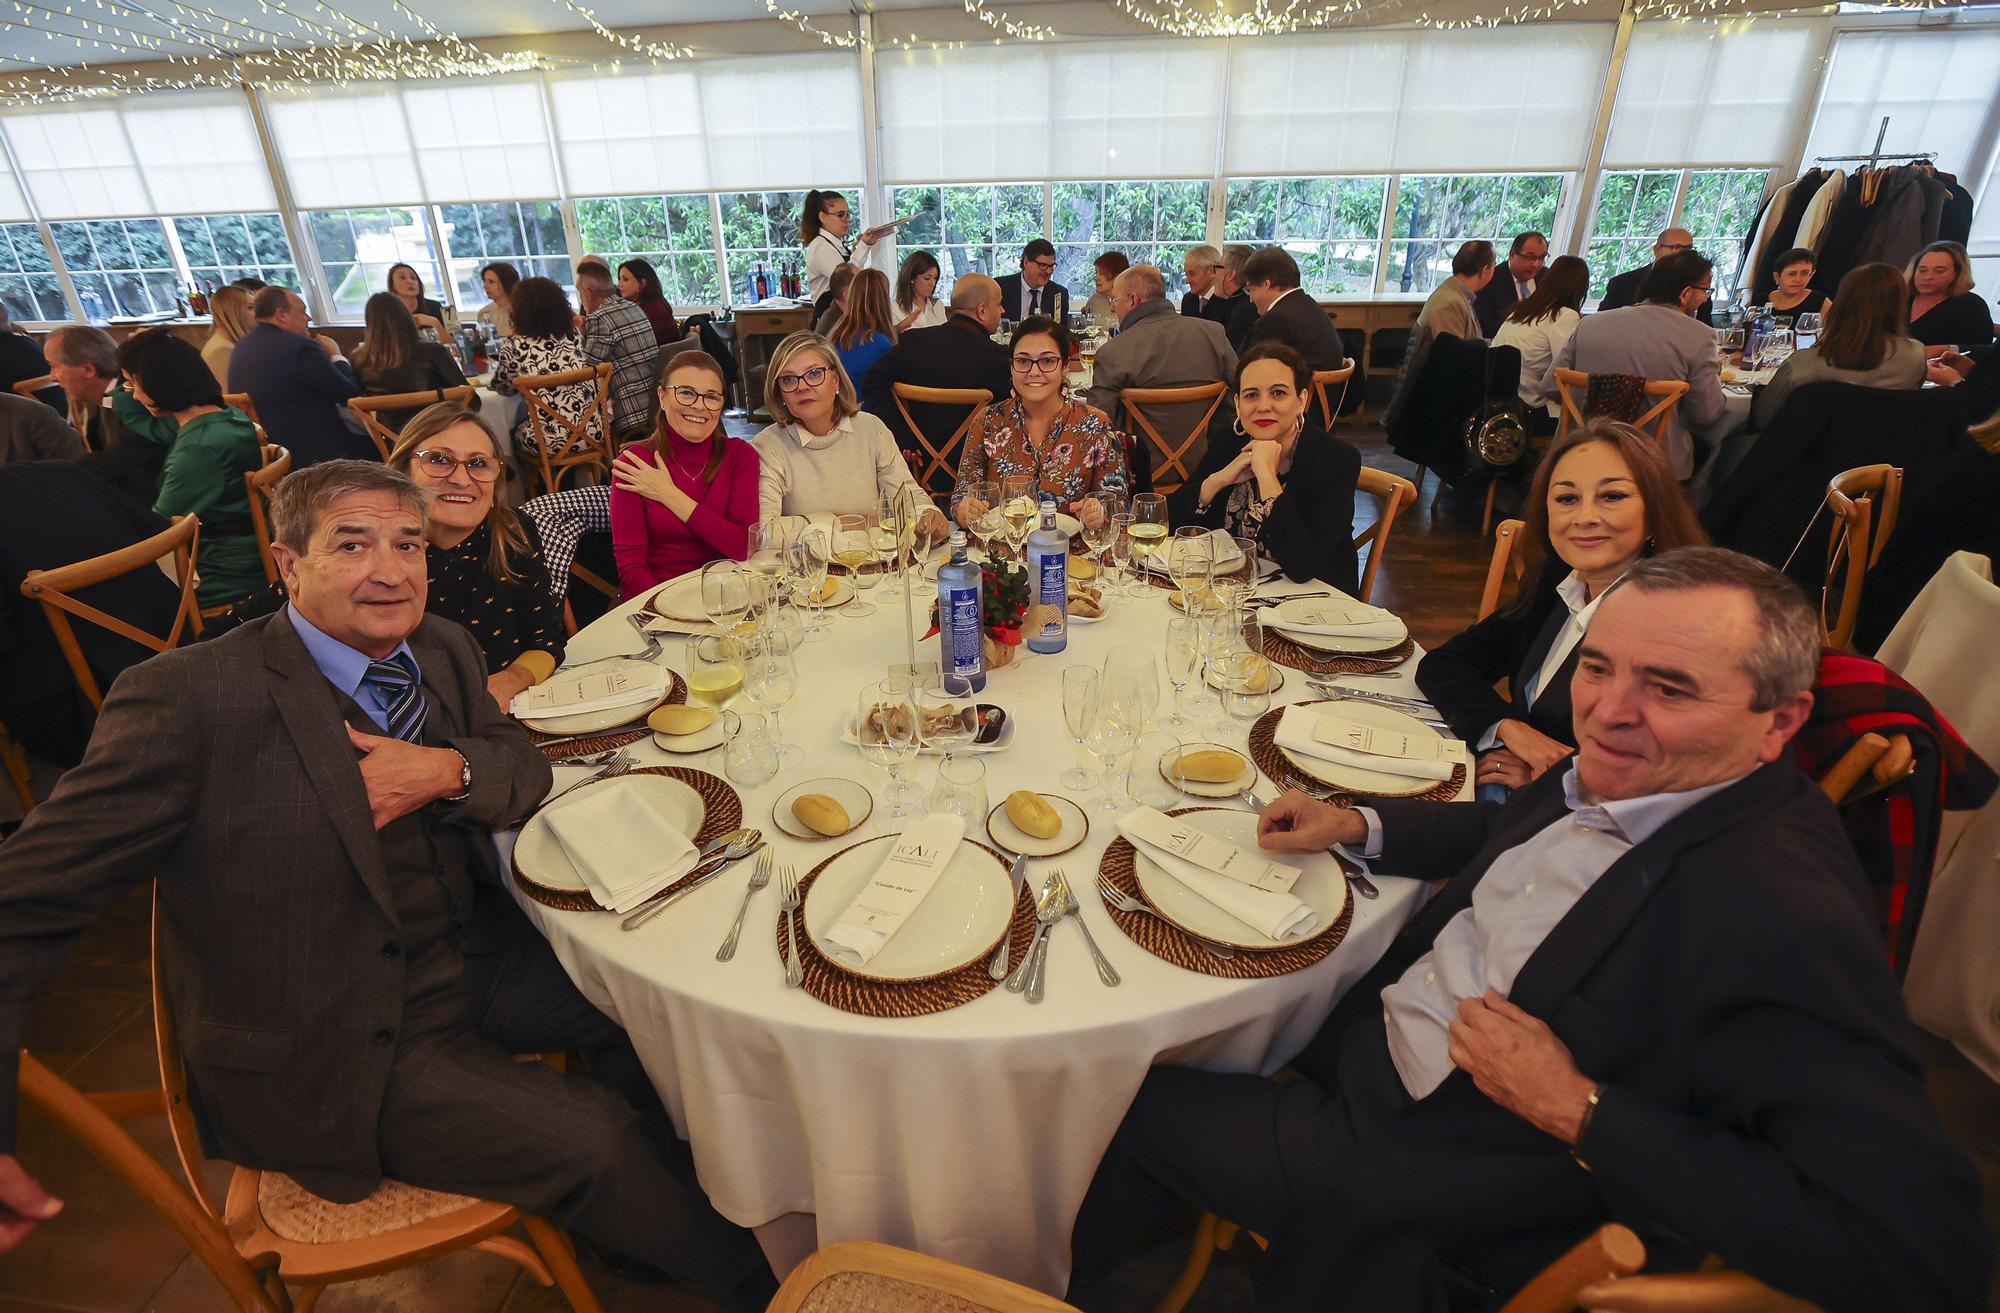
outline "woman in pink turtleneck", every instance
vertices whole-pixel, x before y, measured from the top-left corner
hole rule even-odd
[[[758,522],[759,457],[749,442],[729,439],[720,426],[726,386],[720,363],[705,353],[688,350],[670,358],[659,386],[661,416],[652,440],[626,448],[616,459],[610,507],[614,552],[623,596],[629,600],[664,582],[717,559],[745,559],[748,530]]]

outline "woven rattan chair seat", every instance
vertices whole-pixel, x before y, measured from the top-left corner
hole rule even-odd
[[[878,1274],[862,1272],[839,1272],[831,1275],[814,1287],[800,1304],[800,1313],[893,1313],[900,1310],[928,1313],[992,1313],[989,1305],[975,1303],[928,1286],[914,1284]]]
[[[385,1180],[369,1197],[351,1204],[340,1204],[319,1197],[279,1172],[262,1172],[258,1187],[258,1210],[269,1229],[282,1238],[300,1243],[327,1244],[371,1238],[478,1205],[504,1212],[508,1206]]]

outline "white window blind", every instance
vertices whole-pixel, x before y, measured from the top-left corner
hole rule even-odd
[[[582,196],[803,187],[854,183],[864,176],[858,63],[851,55],[836,53],[744,61],[701,62],[655,71],[551,77],[548,82],[557,140],[570,192]]]
[[[559,190],[539,89],[534,81],[484,81],[468,84],[412,85],[401,92],[425,189],[424,200],[441,203],[556,197]]]
[[[1539,24],[1493,30],[1334,34],[1234,42],[1229,80],[1231,106],[1223,169],[1234,176],[1338,172],[1563,170],[1581,167],[1612,33],[1605,24]]]
[[[302,209],[323,209],[417,202],[425,197],[402,103],[393,88],[328,88],[285,94],[267,93],[267,106],[276,149],[289,180],[296,204]]]
[[[1775,163],[1786,158],[1798,105],[1811,92],[1817,24],[1764,22],[1726,24],[1659,22],[1638,24],[1629,46],[1603,162],[1609,167],[1657,165]]]
[[[1204,177],[1213,173],[1226,56],[1221,42],[1153,41],[1145,42],[1067,43],[877,53],[877,88],[881,103],[884,178],[891,183],[931,182]]]
[[[11,167],[0,167],[0,222],[24,221],[32,217],[23,192],[14,177]]]
[[[44,218],[54,220],[155,214],[118,112],[107,107],[82,111],[58,110],[41,113],[10,112],[4,119],[4,129],[27,186]]]
[[[1822,98],[1808,141],[1807,156],[1867,153],[1873,146],[1882,116],[1891,118],[1884,152],[1936,152],[1938,168],[1953,172],[1969,170],[1975,162],[1969,158],[1995,93],[1995,69],[2000,67],[2000,30],[1963,28],[1947,32],[1843,33],[1836,38]]]
[[[148,96],[120,104],[121,116],[153,202],[150,213],[168,215],[273,210],[277,204],[274,186],[248,107],[240,92],[224,92],[171,96]]]

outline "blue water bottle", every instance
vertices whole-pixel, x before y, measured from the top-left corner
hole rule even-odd
[[[1025,541],[1032,602],[1055,608],[1052,616],[1046,611],[1041,612],[1045,619],[1026,635],[1026,644],[1031,651],[1039,653],[1057,653],[1066,648],[1067,579],[1068,539],[1056,525],[1056,500],[1045,492],[1041,498],[1041,524]]]
[[[950,561],[938,570],[938,618],[942,674],[967,677],[974,692],[984,689],[982,578],[980,568],[968,560],[966,533],[955,527],[950,534]]]

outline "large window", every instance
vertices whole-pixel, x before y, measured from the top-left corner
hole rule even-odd
[[[115,318],[140,318],[173,314],[179,280],[161,222],[155,218],[55,222],[50,227],[87,319],[100,323]]]
[[[755,300],[750,281],[759,262],[769,267],[775,292],[777,271],[783,263],[797,259],[803,279],[803,249],[797,237],[805,191],[729,192],[718,196],[723,229],[725,264],[725,292],[730,303]]]
[[[461,307],[479,308],[489,301],[479,270],[487,263],[498,261],[510,262],[523,277],[542,276],[568,286],[572,281],[560,208],[555,201],[512,201],[486,204],[447,204],[439,208],[456,302]]]
[[[59,282],[38,229],[32,223],[0,223],[0,302],[15,321],[60,321],[69,317]]]
[[[268,283],[295,288],[299,286],[296,264],[279,214],[265,213],[175,217],[172,222],[192,280],[199,286],[226,284],[245,277],[257,277]]]
[[[1194,181],[1136,182],[1060,182],[1053,184],[1053,233],[1059,263],[1054,279],[1070,289],[1079,308],[1094,290],[1094,259],[1110,250],[1122,251],[1132,263],[1155,263],[1165,275],[1170,296],[1177,300],[1185,288],[1182,254],[1185,247],[1201,242],[1206,229],[1207,183]]]
[[[396,263],[408,263],[417,270],[429,296],[438,300],[443,289],[420,208],[414,207],[379,207],[375,208],[308,212],[305,217],[325,274],[335,316],[359,320],[369,296],[387,289],[388,270]]]
[[[995,276],[1019,270],[1022,245],[1044,233],[1044,188],[1039,184],[910,186],[892,188],[891,207],[896,217],[915,216],[898,234],[899,251],[928,250],[940,260],[941,269],[937,295],[947,297],[951,283],[962,274],[976,272]]]
[[[1734,294],[1740,242],[1753,219],[1769,178],[1768,169],[1695,169],[1689,174],[1679,223],[1693,234],[1695,248],[1715,262],[1713,296],[1718,303],[1728,300]]]
[[[652,262],[672,305],[723,302],[714,253],[715,239],[707,194],[681,195],[584,199],[577,202],[577,220],[584,249],[605,255],[613,265],[636,256]]]
[[[1383,292],[1426,294],[1450,274],[1452,255],[1467,240],[1484,239],[1494,243],[1497,254],[1508,249],[1514,234],[1527,230],[1551,232],[1561,198],[1562,174],[1517,174],[1513,175],[1403,175],[1399,181]]]
[[[1695,247],[1715,262],[1713,296],[1718,303],[1733,296],[1737,246],[1752,220],[1770,174],[1765,168],[1746,169],[1644,170],[1611,171],[1604,174],[1584,255],[1590,267],[1590,297],[1600,299],[1611,276],[1651,263],[1653,242],[1664,228],[1677,225],[1693,233]]]
[[[1231,179],[1227,186],[1224,241],[1258,246],[1279,245],[1292,254],[1301,267],[1302,288],[1315,297],[1371,294],[1380,246],[1388,178],[1372,177]]]

